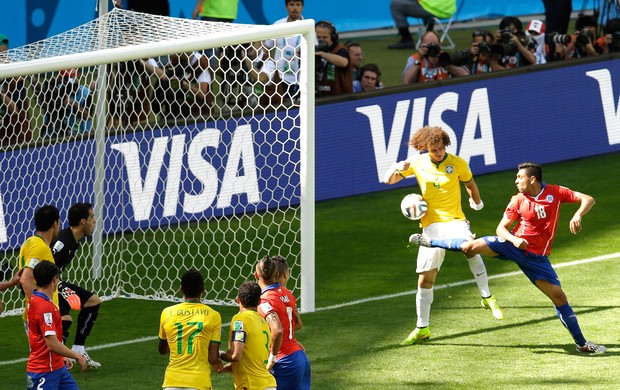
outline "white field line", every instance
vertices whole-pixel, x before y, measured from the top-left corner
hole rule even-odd
[[[321,311],[332,310],[344,307],[370,302],[383,300],[410,295],[415,295],[417,290],[411,290],[403,292],[385,295],[362,299],[340,304],[333,305],[316,309],[316,311]],[[579,265],[620,258],[620,252],[610,254],[553,265],[554,268],[560,268]],[[129,345],[144,342],[156,341],[159,338],[155,336],[149,336],[130,340],[93,346],[89,346],[87,350],[91,351]],[[462,281],[446,284],[434,286],[434,289],[443,289],[451,287],[475,283],[474,278]],[[522,274],[521,270],[517,271],[493,275],[488,279],[498,279]],[[0,366],[27,362],[27,358],[21,358],[16,360],[0,361]],[[225,323],[222,327],[228,327],[231,323]]]

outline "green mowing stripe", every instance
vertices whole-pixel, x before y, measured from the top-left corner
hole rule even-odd
[[[332,305],[316,309],[316,312],[332,310],[365,303],[390,299],[403,296],[413,295],[417,292],[414,290],[397,293],[384,295],[357,300],[340,304]],[[553,265],[554,268],[561,268],[581,265],[608,260],[620,258],[620,252],[598,256],[590,258],[572,261]],[[112,348],[145,342],[150,342],[159,339],[154,336],[148,336],[130,340],[87,347],[89,351],[99,350]],[[446,288],[476,283],[474,279],[466,280],[440,285],[434,287],[435,290],[446,289]],[[522,271],[515,271],[489,276],[489,279],[498,279],[512,276],[521,275]],[[6,361],[0,361],[1,366],[23,363],[27,361],[27,358],[22,358]],[[225,322],[222,326],[225,328],[231,324]]]

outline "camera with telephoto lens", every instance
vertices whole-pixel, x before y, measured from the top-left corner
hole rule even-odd
[[[425,57],[431,57],[435,58],[439,56],[439,54],[441,51],[441,49],[439,45],[435,43],[430,43],[426,45],[427,49],[427,55],[426,53]]]
[[[595,38],[594,37],[594,32],[591,30],[587,28],[583,28],[579,33],[576,38],[576,44],[581,47],[587,46],[589,43],[593,43]]]
[[[568,45],[572,40],[572,38],[570,35],[566,34],[552,33],[553,34],[549,35],[547,39],[549,39],[556,44]]]
[[[470,65],[472,62],[472,54],[470,50],[463,50],[452,53],[442,52],[438,56],[438,64],[442,67],[446,67],[450,65],[461,66],[466,65]]]
[[[315,51],[318,52],[325,52],[328,50],[329,46],[328,42],[324,40],[319,40],[317,44],[315,46]]]

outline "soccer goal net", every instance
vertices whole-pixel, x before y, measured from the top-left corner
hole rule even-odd
[[[292,269],[288,286],[299,299],[303,311],[314,311],[314,143],[313,126],[314,96],[313,75],[314,26],[311,20],[267,26],[208,22],[157,16],[116,9],[88,23],[46,40],[0,53],[1,117],[0,150],[0,233],[2,277],[9,278],[16,269],[19,246],[34,232],[33,211],[45,204],[55,204],[61,212],[61,226],[67,227],[67,210],[74,202],[93,202],[97,221],[96,232],[82,246],[72,264],[63,273],[61,278],[92,290],[104,298],[126,297],[167,300],[179,299],[180,277],[189,267],[199,269],[206,278],[206,300],[213,304],[233,304],[239,284],[253,279],[254,265],[263,255],[284,255]],[[16,288],[0,293],[6,315],[21,313],[22,295]]]

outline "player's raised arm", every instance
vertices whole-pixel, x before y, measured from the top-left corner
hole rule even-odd
[[[388,169],[384,175],[383,182],[389,185],[397,183],[406,177],[410,175],[403,173],[408,170],[410,166],[410,161],[401,161],[391,165]]]
[[[581,202],[580,206],[573,216],[569,224],[570,233],[575,234],[582,230],[582,226],[581,221],[584,215],[588,213],[595,203],[595,199],[591,196],[583,193],[578,193],[578,196]]]

